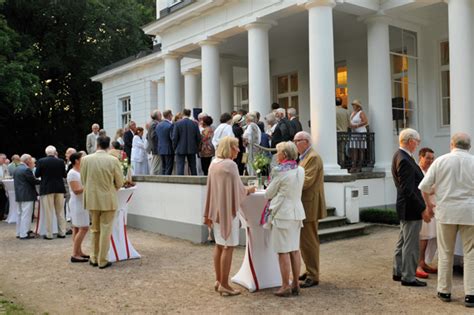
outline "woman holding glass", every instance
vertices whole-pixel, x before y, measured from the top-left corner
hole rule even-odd
[[[233,289],[229,283],[229,275],[231,266],[233,250],[239,243],[239,219],[237,215],[240,205],[248,194],[255,192],[256,188],[244,186],[239,175],[237,164],[233,161],[239,152],[238,139],[227,136],[220,139],[216,154],[216,158],[212,161],[210,166],[207,181],[207,194],[205,207],[204,220],[207,225],[213,229],[216,245],[214,251],[214,264],[216,279],[214,289],[222,295],[233,296],[241,293]]]
[[[269,208],[270,212],[269,221],[271,224],[271,243],[275,252],[278,253],[282,284],[281,288],[275,293],[276,296],[285,297],[292,295],[299,295],[300,290],[298,280],[301,264],[300,249],[300,233],[305,215],[301,197],[305,176],[304,169],[297,164],[296,159],[298,155],[296,145],[292,142],[280,142],[276,147],[277,151],[276,156],[276,160],[278,164],[272,171],[272,179],[265,193],[265,197],[270,200]],[[290,285],[290,270],[293,277],[292,285]]]

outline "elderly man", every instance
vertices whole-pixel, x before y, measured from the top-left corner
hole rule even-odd
[[[13,177],[16,169],[20,164],[20,156],[16,154],[13,154],[11,158],[11,162],[8,166],[8,169],[9,175]]]
[[[157,125],[161,122],[162,118],[162,113],[158,110],[154,110],[151,115],[152,121],[149,126],[146,137],[147,139],[147,152],[152,154],[151,169],[151,175],[161,175],[161,169],[162,165],[161,158],[158,152],[158,139],[157,135],[155,131]]]
[[[125,132],[123,137],[124,145],[124,150],[127,155],[129,164],[130,164],[131,160],[131,154],[133,138],[136,133],[137,127],[135,122],[134,121],[130,121],[129,126],[129,130]]]
[[[296,134],[293,141],[297,147],[299,155],[299,165],[305,169],[305,177],[302,195],[302,201],[305,211],[306,218],[303,222],[303,226],[300,239],[301,254],[306,267],[306,272],[298,278],[302,281],[301,287],[306,288],[318,285],[320,276],[319,261],[319,255],[320,243],[318,233],[318,220],[327,216],[324,189],[324,179],[323,162],[321,158],[312,147],[311,137],[309,133],[303,131]]]
[[[87,135],[86,142],[86,150],[88,154],[91,154],[95,152],[96,148],[96,141],[99,135],[100,126],[96,123],[94,123],[91,128],[92,130],[92,132],[91,133]]]
[[[191,114],[191,110],[187,109],[183,109],[183,119],[174,124],[172,139],[173,147],[175,149],[177,166],[177,175],[184,175],[185,159],[187,160],[191,175],[197,175],[196,162],[196,155],[199,151],[199,145],[201,141],[201,134],[198,125],[190,118]]]
[[[99,266],[100,270],[109,267],[113,264],[107,261],[107,257],[110,245],[110,238],[112,231],[113,221],[118,205],[116,191],[122,187],[123,183],[123,176],[119,160],[106,152],[110,145],[110,138],[105,136],[97,138],[97,150],[95,154],[86,156],[81,159],[81,181],[84,187],[83,194],[84,208],[90,210],[91,223],[91,236],[92,252],[90,258],[90,264],[93,266]]]
[[[297,112],[295,108],[289,108],[287,111],[289,121],[295,133],[299,132],[303,130],[302,127],[301,123],[298,119],[297,116]]]
[[[278,108],[275,112],[275,116],[278,122],[272,135],[271,148],[275,148],[278,143],[286,141],[291,141],[295,135],[295,131],[289,121],[286,117],[286,112],[284,108]]]
[[[6,196],[5,189],[3,183],[0,182],[0,221],[4,220],[5,218],[5,212],[6,214],[8,200]],[[8,176],[9,176],[8,169],[6,162],[6,155],[2,153],[0,153],[0,179],[2,179]]]
[[[392,173],[397,192],[396,210],[400,221],[400,233],[394,254],[393,277],[393,281],[401,281],[402,286],[410,286],[417,287],[426,286],[426,282],[419,281],[415,276],[418,263],[419,253],[419,236],[422,224],[422,218],[429,222],[429,214],[425,209],[425,204],[418,188],[419,184],[423,178],[422,171],[416,162],[413,155],[420,142],[420,137],[417,131],[408,127],[400,132],[399,139],[400,148],[395,152],[392,162]]]
[[[439,298],[446,302],[451,301],[453,257],[457,231],[460,233],[463,245],[464,257],[464,274],[465,306],[474,308],[474,156],[468,152],[471,147],[471,140],[468,134],[459,132],[453,135],[451,139],[451,152],[440,157],[434,161],[423,180],[419,183],[419,188],[422,192],[428,211],[435,213],[437,225],[438,247],[438,282],[437,289]],[[430,198],[430,193],[435,187],[436,205]]]
[[[18,236],[22,240],[34,238],[34,236],[29,233],[32,215],[34,207],[34,202],[36,201],[37,197],[36,185],[41,182],[34,177],[32,170],[34,167],[34,163],[32,157],[28,154],[23,154],[20,159],[20,164],[16,169],[14,175],[14,185],[16,201],[18,204],[19,215],[16,223]]]
[[[64,199],[65,189],[63,180],[66,176],[66,173],[63,161],[57,157],[57,152],[54,146],[50,145],[44,150],[47,156],[37,161],[35,175],[37,178],[41,178],[40,189],[40,198],[45,211],[46,228],[47,232],[43,239],[52,240],[53,220],[53,210],[56,214],[58,223],[58,238],[65,238],[66,228],[66,222],[64,212]]]

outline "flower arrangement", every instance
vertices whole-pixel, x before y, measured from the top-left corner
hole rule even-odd
[[[129,163],[128,164],[128,159],[123,155],[122,154],[119,158],[119,160],[122,171],[124,178],[124,182],[123,187],[126,188],[135,186],[135,184],[132,180],[131,171],[131,167]]]
[[[271,160],[265,153],[261,152],[257,154],[256,154],[251,164],[253,169],[255,170],[255,173],[259,176],[261,176],[264,172],[268,173],[268,168],[271,162]]]

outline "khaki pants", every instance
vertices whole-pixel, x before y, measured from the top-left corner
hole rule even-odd
[[[162,164],[161,159],[161,157],[162,156],[153,154],[152,157],[151,163],[151,167],[150,174],[153,175],[161,175]]]
[[[66,222],[64,212],[64,193],[52,193],[54,194],[41,195],[41,201],[44,207],[44,211],[46,227],[46,237],[52,238],[53,234],[52,232],[53,228],[53,212],[57,213],[56,214],[58,225],[58,235],[64,236],[66,232]]]
[[[112,233],[113,223],[115,215],[115,210],[104,211],[100,210],[90,210],[91,224],[90,230],[91,234],[91,241],[92,251],[90,255],[90,261],[93,263],[98,263],[99,266],[105,266],[109,260],[107,259],[110,246],[110,237]]]
[[[457,232],[459,231],[463,244],[464,264],[464,285],[465,295],[474,295],[474,225],[467,225],[445,224],[437,222],[438,257],[438,282],[437,291],[443,293],[451,293],[452,285],[452,276],[454,252]]]
[[[319,281],[319,263],[320,243],[318,233],[318,221],[314,221],[310,222],[303,222],[303,228],[301,229],[300,242],[301,255],[303,260],[306,267],[306,271],[307,277],[315,281]]]

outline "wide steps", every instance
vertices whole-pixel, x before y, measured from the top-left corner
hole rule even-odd
[[[319,220],[319,229],[324,229],[338,227],[346,225],[347,223],[346,217],[342,217],[336,216],[332,215],[334,216],[329,216],[323,219]]]
[[[356,223],[354,224],[347,224],[347,225],[328,228],[319,229],[318,234],[321,241],[329,241],[341,239],[358,236],[365,235],[367,234],[366,229],[371,224],[361,223]]]

